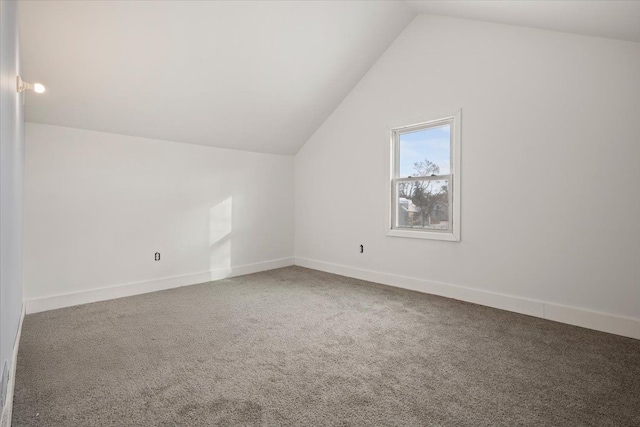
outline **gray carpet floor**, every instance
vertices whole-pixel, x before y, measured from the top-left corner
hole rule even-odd
[[[448,299],[370,283],[298,267],[290,267],[210,283],[29,315],[25,317],[18,359],[13,422],[15,426],[203,426],[216,425],[323,426],[640,426],[640,341]]]

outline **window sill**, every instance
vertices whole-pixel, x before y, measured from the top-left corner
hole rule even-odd
[[[453,233],[443,232],[434,232],[413,230],[392,229],[387,231],[386,235],[392,237],[396,237],[413,238],[433,240],[447,241],[460,242],[460,236]]]

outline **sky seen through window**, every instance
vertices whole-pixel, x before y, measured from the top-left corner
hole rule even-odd
[[[424,161],[426,159],[439,166],[440,170],[439,175],[445,175],[450,173],[450,149],[451,127],[449,123],[441,126],[399,134],[400,152],[399,160],[400,166],[400,174],[399,176],[403,178],[416,175],[414,167],[415,163]]]

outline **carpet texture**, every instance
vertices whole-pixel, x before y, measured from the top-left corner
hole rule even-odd
[[[18,359],[13,426],[233,426],[237,425],[294,426],[640,426],[640,341],[448,299],[347,278],[298,267],[291,267],[204,284],[29,315],[25,317]]]

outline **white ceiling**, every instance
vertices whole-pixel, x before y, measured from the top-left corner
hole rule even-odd
[[[320,1],[283,2],[125,1],[22,1],[20,5],[23,76],[26,80],[43,82],[49,91],[43,96],[28,95],[25,117],[28,121],[249,151],[294,154],[331,113],[416,14],[403,2]]]
[[[572,33],[640,42],[640,1],[588,0],[574,0],[570,1],[560,0],[486,0],[482,1],[475,0],[447,1],[406,1],[418,13],[451,16],[507,24]]]
[[[444,15],[640,42],[640,1],[291,1],[220,2],[192,1],[20,1],[23,78],[45,83],[48,90],[44,96],[28,95],[25,114],[28,121],[226,148],[284,154],[295,154],[417,13]]]

